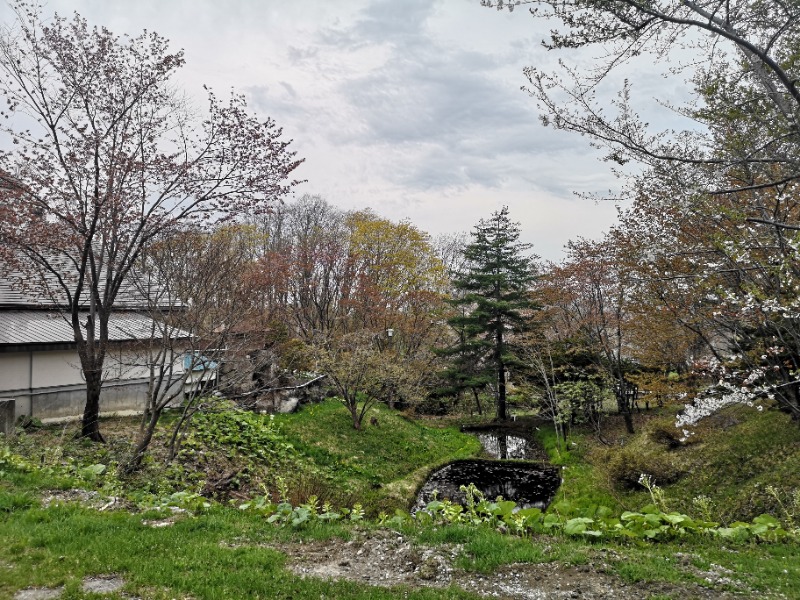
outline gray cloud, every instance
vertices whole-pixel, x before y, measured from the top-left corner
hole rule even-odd
[[[255,112],[273,117],[305,161],[296,176],[309,181],[298,192],[317,192],[344,206],[371,206],[393,218],[409,217],[423,229],[441,233],[448,227],[468,228],[504,203],[511,204],[513,218],[522,222],[525,235],[547,235],[550,249],[564,244],[577,220],[556,221],[575,212],[572,190],[604,192],[614,180],[583,138],[541,127],[534,101],[519,88],[525,84],[522,67],[535,62],[544,67],[552,66],[557,56],[543,52],[538,42],[547,35],[547,25],[518,10],[512,15],[479,7],[479,0],[350,0],[340,3],[318,0],[290,3],[243,0],[234,4],[196,0],[113,2],[97,0],[49,0],[49,6],[65,15],[77,10],[94,24],[106,25],[118,34],[154,30],[171,39],[175,48],[186,48],[187,65],[177,81],[203,107],[201,84],[208,84],[222,96],[231,87],[246,93]],[[610,221],[596,217],[582,220],[581,235]],[[655,76],[648,78],[645,93],[662,91]]]
[[[379,47],[387,53],[382,64],[355,77],[339,82],[337,89],[359,125],[335,132],[339,143],[379,148],[384,152],[397,154],[382,174],[395,184],[419,190],[431,190],[475,184],[491,188],[501,185],[522,156],[547,154],[570,145],[566,137],[544,129],[539,125],[534,102],[518,88],[525,82],[520,69],[514,69],[517,83],[508,81],[509,55],[516,56],[520,48],[532,45],[530,41],[492,53],[481,52],[441,41],[428,34],[427,29],[436,4],[426,1],[408,4],[382,0],[369,5],[353,24],[324,31],[319,41],[337,51]]]
[[[381,43],[388,41],[397,42],[407,46],[409,39],[425,39],[424,30],[425,24],[441,1],[427,0],[405,0],[401,3],[394,0],[377,0],[368,5],[361,14],[361,18],[351,27],[354,34],[366,42]]]

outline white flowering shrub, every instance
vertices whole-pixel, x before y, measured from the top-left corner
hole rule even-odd
[[[684,440],[693,434],[689,428],[695,425],[702,419],[712,415],[729,406],[736,405],[755,406],[758,411],[763,410],[762,400],[775,400],[775,389],[781,384],[770,383],[765,376],[768,371],[763,367],[756,367],[748,371],[733,370],[715,359],[711,359],[696,365],[696,370],[708,376],[712,376],[718,381],[703,393],[699,395],[680,412],[676,420],[676,427],[682,430]]]

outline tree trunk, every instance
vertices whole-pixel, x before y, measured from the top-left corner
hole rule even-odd
[[[479,394],[476,387],[471,387],[474,397],[477,409],[479,415],[483,414],[482,410],[482,406],[480,400]]]
[[[87,438],[96,442],[104,443],[105,441],[99,429],[100,396],[102,384],[102,369],[93,368],[95,369],[84,369],[84,375],[86,380],[87,392],[87,398],[81,424],[80,438]]]
[[[356,400],[353,400],[353,402],[347,404],[350,411],[353,423],[354,430],[361,430],[361,420]]]
[[[496,334],[496,346],[495,350],[497,359],[497,382],[498,386],[497,409],[497,419],[502,421],[507,420],[506,396],[505,365],[503,359],[503,336],[502,329],[499,327]]]
[[[632,413],[630,404],[627,399],[626,394],[624,386],[617,394],[618,411],[623,417],[625,423],[627,434],[634,434],[635,432],[632,417]]]
[[[504,365],[501,363],[498,369],[498,389],[497,412],[497,420],[507,420],[506,390]]]
[[[631,435],[635,433],[632,417],[630,410],[625,411],[623,415],[627,433]]]
[[[121,475],[129,475],[137,471],[141,468],[142,462],[147,449],[152,441],[152,437],[160,416],[160,411],[155,411],[151,413],[151,417],[145,427],[141,432],[132,456],[128,461],[119,466],[119,471]]]
[[[628,385],[624,378],[624,374],[620,376],[617,376],[617,383],[615,393],[618,407],[618,411],[623,417],[625,424],[627,433],[631,435],[635,433],[632,416],[632,403],[628,395]]]
[[[184,409],[179,420],[173,429],[168,445],[168,452],[167,461],[170,462],[176,457],[179,447],[179,438],[181,432],[193,415],[199,409],[196,404],[197,397],[189,399],[185,404]]]
[[[796,382],[792,382],[789,387],[789,391],[787,395],[790,415],[793,421],[800,421],[800,386]]]
[[[498,440],[498,451],[499,455],[498,458],[503,460],[508,459],[508,440],[507,436],[503,434],[499,434],[497,438]]]

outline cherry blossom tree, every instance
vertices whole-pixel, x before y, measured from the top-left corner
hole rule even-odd
[[[795,199],[800,178],[800,59],[796,50],[800,27],[800,8],[796,2],[743,0],[698,0],[671,2],[664,0],[534,0],[519,2],[485,0],[481,3],[502,8],[526,4],[535,18],[551,19],[555,25],[545,46],[564,55],[574,48],[594,50],[592,63],[562,61],[556,70],[528,67],[529,93],[538,101],[544,124],[588,136],[625,177],[625,185],[619,196],[634,203],[621,226],[641,250],[636,272],[638,290],[689,332],[692,345],[700,341],[704,350],[689,349],[719,384],[697,400],[690,414],[697,416],[729,402],[756,402],[771,398],[797,419],[800,396],[797,379],[800,351],[797,332],[797,235],[800,225]],[[655,128],[638,115],[643,105],[640,69],[662,68],[664,76],[688,84],[686,99],[673,104],[657,98],[656,103],[674,112],[676,128]]]
[[[609,235],[600,241],[579,240],[569,243],[569,256],[562,264],[553,266],[547,277],[551,286],[556,285],[562,314],[558,318],[572,333],[573,338],[586,348],[613,386],[619,412],[623,417],[628,433],[634,433],[632,412],[634,399],[631,394],[631,382],[629,377],[631,358],[629,335],[631,297],[633,289],[632,273],[613,235]]]
[[[179,226],[206,226],[247,213],[265,211],[295,184],[289,176],[299,163],[273,120],[260,120],[248,112],[244,97],[233,94],[224,102],[208,91],[207,113],[198,120],[171,79],[184,63],[183,52],[170,52],[167,40],[149,31],[133,38],[117,36],[104,27],[91,27],[82,16],[45,18],[38,6],[12,2],[18,19],[0,31],[0,95],[5,102],[2,127],[13,143],[13,150],[0,152],[0,171],[14,177],[14,190],[2,189],[0,229],[6,264],[22,274],[19,281],[60,306],[72,328],[87,386],[87,398],[80,435],[102,441],[98,425],[103,366],[108,349],[108,320],[120,296],[129,287],[131,270],[151,240]]]
[[[640,290],[702,342],[702,351],[695,352],[696,369],[715,383],[708,392],[700,395],[684,414],[681,423],[685,425],[730,403],[750,403],[773,400],[796,420],[800,419],[800,330],[798,326],[800,278],[798,267],[798,235],[789,225],[800,219],[800,206],[796,200],[796,184],[790,184],[778,190],[751,190],[720,197],[700,196],[676,206],[668,186],[657,193],[654,180],[649,180],[636,203],[624,216],[623,225],[637,244],[647,248],[636,268]],[[749,218],[756,211],[765,211],[776,224],[771,225]]]
[[[169,457],[173,457],[177,437],[200,406],[200,400],[212,391],[228,395],[251,383],[253,369],[222,368],[224,364],[237,365],[237,356],[243,356],[254,347],[253,340],[242,332],[261,331],[254,308],[257,282],[248,275],[252,267],[251,250],[260,237],[251,225],[222,225],[209,233],[187,230],[160,237],[146,249],[134,270],[132,279],[148,302],[148,312],[152,319],[149,339],[143,340],[127,352],[121,367],[147,372],[148,381],[146,400],[137,437],[130,457],[119,466],[122,473],[129,474],[139,469],[164,411],[171,406],[181,405],[181,415],[174,424],[170,440]],[[264,367],[254,358],[255,368]]]

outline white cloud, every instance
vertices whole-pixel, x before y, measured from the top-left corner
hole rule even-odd
[[[47,10],[68,14],[76,10],[94,24],[106,25],[116,33],[136,34],[145,28],[158,32],[186,51],[187,64],[178,81],[199,105],[203,102],[202,84],[208,84],[222,96],[231,86],[247,94],[254,109],[275,119],[305,162],[296,175],[309,181],[298,191],[317,193],[344,207],[371,207],[390,218],[408,218],[431,234],[468,229],[502,205],[510,205],[512,219],[522,222],[523,235],[541,255],[556,259],[568,238],[597,235],[614,221],[614,208],[574,198],[573,191],[602,193],[615,184],[609,170],[583,138],[545,128],[539,125],[534,101],[519,88],[527,83],[521,71],[525,65],[554,66],[556,58],[538,45],[549,29],[522,10],[510,14],[481,8],[479,0],[349,0],[345,2],[306,0],[302,3],[244,0],[235,3],[204,0],[50,0]],[[651,77],[646,90],[658,91],[658,81]],[[0,19],[9,20],[8,7],[0,7]]]

